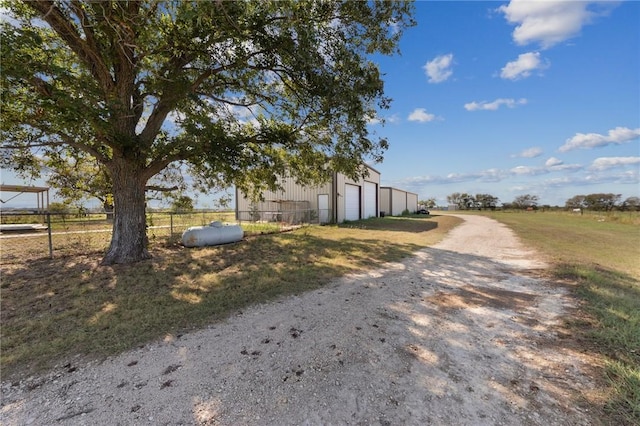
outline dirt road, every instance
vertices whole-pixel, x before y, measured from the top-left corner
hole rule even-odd
[[[323,424],[422,425],[595,425],[580,396],[596,386],[584,373],[580,354],[564,347],[557,325],[573,304],[563,289],[540,278],[536,271],[546,266],[530,251],[526,250],[506,227],[485,217],[464,216],[465,221],[442,242],[401,263],[384,265],[366,274],[346,277],[318,291],[251,308],[199,332],[172,337],[99,363],[60,366],[50,377],[2,384],[3,395],[0,422],[4,425],[315,425]]]

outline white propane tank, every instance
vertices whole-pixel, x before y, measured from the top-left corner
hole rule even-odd
[[[220,221],[215,221],[206,226],[202,226],[190,227],[182,233],[182,242],[185,247],[199,247],[223,244],[235,242],[242,240],[243,236],[243,229],[238,225],[223,225]]]

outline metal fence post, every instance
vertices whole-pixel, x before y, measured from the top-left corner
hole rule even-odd
[[[172,237],[174,232],[173,229],[173,212],[170,212],[170,238]]]
[[[52,260],[53,257],[53,253],[52,236],[51,223],[50,212],[47,211],[46,215],[48,234],[49,255],[49,256]]]

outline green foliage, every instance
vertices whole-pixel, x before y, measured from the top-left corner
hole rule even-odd
[[[301,183],[321,182],[337,171],[354,178],[362,174],[362,161],[380,162],[388,141],[368,134],[367,120],[389,106],[378,67],[371,61],[371,54],[395,54],[403,29],[414,24],[410,2],[327,2],[307,1],[167,2],[155,1],[123,2],[51,1],[6,2],[13,19],[2,22],[1,122],[0,127],[2,165],[25,175],[39,176],[45,164],[63,180],[76,179],[104,196],[111,190],[116,207],[113,243],[142,246],[144,191],[150,180],[172,166],[178,175],[189,171],[195,187],[202,190],[234,184],[246,193],[255,194],[266,188],[276,189],[279,177],[289,173]],[[136,261],[147,255],[141,250],[113,245],[107,257],[118,262]],[[77,164],[84,170],[77,173],[91,178],[75,178]]]
[[[69,211],[69,205],[59,202],[51,202],[48,207],[48,211],[51,213],[59,214],[64,213],[68,213]]]
[[[179,196],[173,201],[171,209],[175,212],[192,212],[194,209],[193,199],[191,197],[184,195]]]
[[[599,211],[610,211],[619,206],[620,206],[621,194],[603,193],[593,193],[595,194],[581,195],[577,195],[567,200],[565,204],[565,208],[570,209],[578,208]],[[634,203],[633,196],[624,201],[627,205],[631,205]]]
[[[628,197],[628,198],[624,200],[620,207],[621,210],[640,211],[640,197],[636,197],[634,196],[632,197]]]
[[[480,209],[486,209],[495,210],[499,202],[499,198],[494,196],[490,194],[476,194],[475,198],[476,202],[476,207]]]
[[[429,209],[435,208],[436,206],[436,200],[434,197],[430,197],[429,199],[423,200],[418,201],[418,203],[419,207],[423,207]]]
[[[536,210],[539,199],[539,197],[535,195],[526,194],[524,195],[517,196],[511,204],[512,207],[518,209],[527,209],[532,208]]]

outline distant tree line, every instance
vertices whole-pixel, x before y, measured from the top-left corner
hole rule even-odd
[[[626,198],[623,202],[621,194],[605,193],[593,193],[595,194],[581,195],[577,195],[571,198],[566,201],[565,208],[570,209],[581,209],[597,211],[610,211],[614,210],[631,211],[640,211],[640,197],[633,196]]]
[[[499,198],[489,194],[476,194],[475,196],[467,193],[460,193],[456,192],[447,196],[447,201],[449,205],[455,205],[458,209],[465,210],[495,210],[498,206]]]
[[[555,207],[570,210],[577,209],[599,211],[610,211],[614,210],[627,211],[640,211],[640,197],[633,196],[622,200],[621,194],[603,193],[595,193],[586,195],[577,195],[567,200],[564,207]],[[498,208],[499,198],[490,194],[473,194],[456,192],[447,196],[448,205],[452,205],[461,210],[494,210]],[[548,209],[553,208],[548,205],[539,206],[539,198],[537,195],[525,194],[516,197],[510,202],[504,202],[500,205],[502,209],[512,209],[535,210],[539,208]],[[430,208],[435,206],[435,198],[429,198],[418,203]]]

